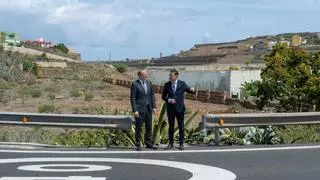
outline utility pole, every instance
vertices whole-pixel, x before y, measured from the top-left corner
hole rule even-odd
[[[109,52],[109,61],[111,61],[111,52]]]

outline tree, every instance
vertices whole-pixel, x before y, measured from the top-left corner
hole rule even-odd
[[[67,54],[69,51],[69,49],[62,43],[60,43],[52,47],[54,48],[54,49],[62,52]]]
[[[257,96],[260,98],[258,105],[262,108],[273,100],[278,100],[281,106],[294,111],[302,111],[302,104],[311,104],[313,99],[320,105],[320,67],[320,53],[313,54],[309,54],[301,48],[290,48],[283,44],[277,44],[269,55],[265,55],[265,67],[261,73],[262,82],[257,84],[258,88]]]

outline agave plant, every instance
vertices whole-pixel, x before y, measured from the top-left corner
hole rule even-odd
[[[258,129],[257,130],[254,134],[254,135],[251,139],[251,141],[255,144],[275,144],[279,143],[280,140],[276,137],[276,133],[275,132],[271,126],[269,126],[269,127],[261,129],[256,128]]]
[[[165,116],[167,105],[164,101],[161,105],[161,107],[158,115],[157,118],[154,119],[153,124],[153,141],[155,145],[164,144],[168,143],[169,140],[168,135],[168,124],[166,120],[165,122]],[[185,138],[187,141],[188,137],[191,137],[196,135],[192,135],[196,132],[197,129],[193,129],[189,127],[191,123],[194,118],[199,112],[199,110],[198,110],[192,114],[191,115],[185,122],[185,128],[186,136]],[[176,127],[174,132],[174,136],[176,140],[178,137],[178,127]],[[188,140],[187,144],[189,142]]]
[[[124,130],[102,130],[98,131],[98,135],[104,139],[107,147],[113,145],[122,146],[126,146],[135,147],[135,124],[133,124],[131,129],[123,131]],[[167,105],[165,102],[163,102],[159,111],[158,115],[153,117],[153,124],[152,131],[153,129],[152,140],[155,145],[164,144],[169,141],[168,136],[168,124],[165,120],[165,116]],[[185,128],[186,136],[185,138],[187,143],[190,142],[198,141],[197,132],[199,130],[195,129],[189,128],[190,125],[195,116],[199,113],[199,109],[189,117],[185,122]],[[122,114],[123,113],[116,108],[113,114],[116,115]],[[178,136],[178,128],[175,128],[175,134],[176,139]],[[145,129],[143,125],[141,132],[141,134],[145,134]],[[142,145],[145,145],[145,139],[141,138]],[[123,112],[124,114],[128,114],[127,112]],[[190,140],[187,139],[190,138]]]
[[[153,122],[153,135],[152,139],[154,143],[154,144],[159,145],[161,142],[161,138],[165,136],[166,134],[167,127],[167,123],[164,119],[164,116],[166,111],[166,107],[167,107],[165,102],[164,101],[161,105],[161,106],[157,119],[154,119]]]

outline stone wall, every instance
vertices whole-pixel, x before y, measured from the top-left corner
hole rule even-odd
[[[72,71],[71,69],[55,68],[39,68],[38,71],[38,75],[36,75],[40,78],[47,78],[54,77],[58,75],[71,73]]]
[[[4,50],[9,51],[9,50],[14,52],[17,51],[24,54],[41,55],[45,52],[39,50],[22,47],[13,46],[5,45],[4,45]],[[46,53],[46,55],[49,59],[53,59],[58,60],[70,62],[81,63],[81,61],[58,55],[50,53]]]
[[[55,54],[56,55],[61,56],[72,59],[76,60],[81,61],[81,55],[82,54],[78,53],[71,52],[67,54],[65,53],[59,52],[52,48],[47,48],[41,47],[25,44],[24,46],[27,48],[36,50],[41,51],[45,53]]]
[[[44,68],[61,68],[66,69],[67,67],[67,63],[65,62],[51,62],[47,61],[49,62],[43,61],[37,61],[39,62],[34,62],[39,66],[37,67]]]

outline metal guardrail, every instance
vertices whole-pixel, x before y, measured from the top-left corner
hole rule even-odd
[[[125,130],[131,128],[132,123],[134,118],[130,116],[108,115],[97,115],[75,114],[59,114],[37,113],[31,113],[9,112],[0,112],[0,124],[4,125],[25,126],[38,126],[59,127],[82,128],[96,128],[117,129],[121,129]]]
[[[281,125],[297,125],[316,124],[320,124],[320,112],[300,112],[296,113],[267,113],[235,114],[206,114],[202,116],[201,126],[200,128],[206,132],[207,129],[214,129],[215,133],[215,145],[219,145],[220,141],[220,135],[219,130],[220,128],[237,127],[258,126]]]

